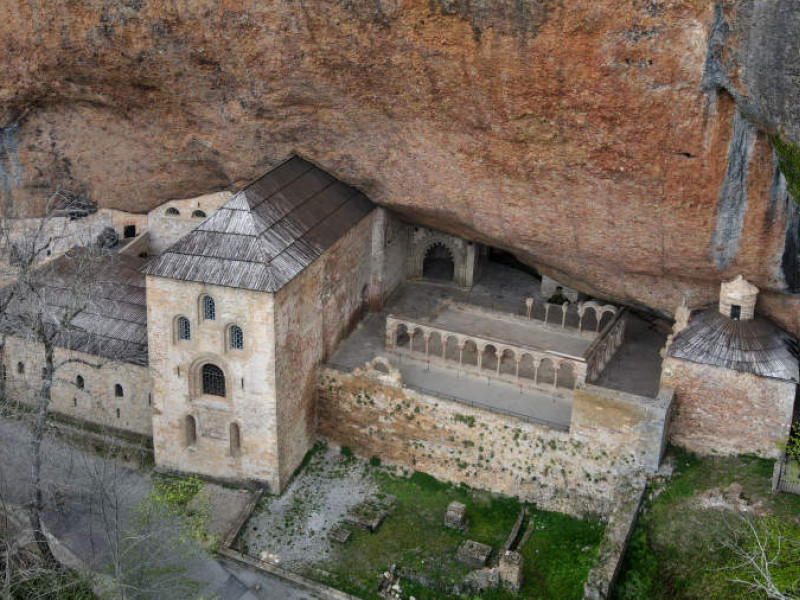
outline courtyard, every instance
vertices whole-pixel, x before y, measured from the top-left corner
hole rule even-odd
[[[524,506],[518,500],[460,486],[447,485],[425,474],[385,467],[376,460],[357,459],[346,447],[340,452],[318,445],[301,471],[281,496],[264,496],[240,534],[235,546],[242,552],[369,600],[377,597],[377,586],[383,572],[396,572],[403,597],[413,596],[421,600],[446,600],[470,593],[465,580],[474,569],[457,561],[458,548],[468,539],[491,546],[490,566],[499,553],[524,508],[528,511],[520,529],[520,551],[524,558],[523,583],[518,597],[503,589],[487,590],[481,598],[581,599],[583,586],[605,528],[598,521],[577,519]],[[466,505],[467,531],[446,528],[443,521],[449,504],[455,500]],[[376,506],[386,510],[382,521],[373,532],[355,523],[364,506]]]
[[[326,364],[349,372],[380,356],[385,356],[401,374],[404,385],[414,389],[537,422],[559,429],[568,428],[572,409],[571,398],[583,357],[598,338],[598,331],[610,321],[602,314],[599,322],[591,309],[581,318],[576,304],[569,304],[565,314],[542,301],[539,294],[541,282],[530,273],[502,264],[490,263],[472,289],[434,280],[409,281],[393,295],[382,311],[368,314],[339,346]],[[650,319],[628,312],[625,316],[624,340],[592,384],[653,399],[658,393],[662,350],[668,328],[657,319]],[[403,341],[396,352],[387,352],[387,320],[411,330],[417,325],[434,332],[445,331],[457,336],[484,340],[492,354],[481,353],[467,340],[462,352],[447,343],[446,334],[431,335],[428,344],[418,336]],[[535,370],[528,355],[516,364],[512,358],[512,347],[516,352],[536,356],[541,366]],[[536,299],[531,307],[526,305],[526,298]]]

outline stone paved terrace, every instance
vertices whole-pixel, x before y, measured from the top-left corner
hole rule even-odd
[[[523,389],[514,384],[463,373],[386,353],[384,347],[386,314],[402,314],[425,318],[444,300],[518,314],[524,312],[524,298],[538,293],[539,281],[524,272],[499,265],[492,265],[479,282],[470,291],[446,284],[422,282],[408,283],[397,292],[382,312],[368,315],[339,347],[329,361],[331,365],[349,370],[363,365],[377,356],[387,356],[392,364],[400,370],[406,385],[436,394],[511,412],[564,427],[569,425],[571,410],[571,391],[554,391]],[[657,394],[661,365],[660,351],[665,341],[664,329],[629,312],[625,341],[594,385],[654,398]]]
[[[333,366],[349,370],[363,365],[377,356],[386,356],[394,367],[400,369],[405,385],[427,392],[476,404],[484,407],[504,410],[561,427],[568,427],[571,413],[571,390],[547,392],[543,390],[523,389],[513,384],[476,375],[468,374],[388,353],[384,349],[385,313],[375,313],[368,316],[340,346],[328,363]]]

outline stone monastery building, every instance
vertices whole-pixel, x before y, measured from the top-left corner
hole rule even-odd
[[[791,424],[798,375],[797,344],[793,337],[754,313],[755,293],[742,279],[723,286],[720,310],[700,312],[672,337],[664,362],[665,337],[651,324],[619,307],[584,298],[546,277],[539,278],[509,253],[411,223],[377,206],[362,194],[301,157],[292,157],[241,191],[165,203],[146,216],[118,214],[94,220],[121,233],[124,241],[99,256],[78,247],[47,259],[37,273],[44,285],[39,309],[55,314],[74,303],[75,289],[90,289],[89,298],[67,328],[58,323],[56,362],[62,364],[53,385],[52,408],[62,415],[151,439],[159,469],[197,474],[221,480],[265,484],[274,492],[283,489],[315,440],[320,437],[367,455],[447,479],[528,498],[553,509],[607,514],[625,481],[657,471],[668,438],[697,451],[774,453]],[[43,362],[42,349],[22,334],[31,299],[18,292],[1,323],[6,339],[0,381],[6,398],[34,402]]]

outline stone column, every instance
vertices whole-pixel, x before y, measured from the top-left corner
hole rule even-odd
[[[477,250],[478,248],[476,244],[472,243],[466,243],[466,261],[464,267],[464,280],[463,284],[467,287],[473,287],[476,271],[476,262],[478,254]]]
[[[385,230],[387,219],[386,210],[379,206],[375,211],[372,226],[371,253],[371,275],[368,295],[370,308],[372,310],[379,310],[383,302],[385,259],[384,251],[385,245]]]

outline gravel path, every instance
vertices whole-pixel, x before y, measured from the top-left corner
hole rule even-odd
[[[288,487],[280,497],[265,497],[246,525],[244,537],[249,553],[288,568],[296,568],[311,558],[315,561],[327,558],[331,550],[331,541],[328,536],[331,527],[341,522],[350,509],[378,492],[378,487],[366,471],[366,464],[362,461],[346,457],[333,450],[327,450],[315,454],[307,466]]]

